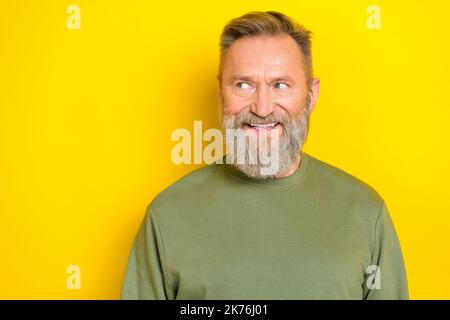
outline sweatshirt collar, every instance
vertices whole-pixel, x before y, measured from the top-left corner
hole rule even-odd
[[[295,172],[287,177],[273,178],[259,179],[247,176],[244,172],[241,171],[232,164],[225,163],[226,156],[222,158],[224,171],[237,180],[246,183],[262,185],[272,187],[283,186],[295,184],[301,182],[304,178],[309,167],[310,163],[310,157],[307,153],[302,150],[300,153],[301,157],[299,166]]]

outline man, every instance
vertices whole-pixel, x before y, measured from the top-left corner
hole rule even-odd
[[[362,181],[302,151],[307,135],[310,115],[316,103],[319,91],[319,80],[313,78],[309,31],[279,12],[252,12],[228,22],[221,35],[221,57],[219,71],[219,96],[223,130],[240,130],[259,139],[266,136],[271,149],[279,153],[276,170],[263,174],[264,163],[257,157],[251,164],[249,155],[260,155],[260,145],[253,140],[243,147],[237,147],[237,155],[247,152],[244,162],[215,163],[190,173],[159,194],[149,205],[131,251],[121,295],[122,299],[409,299],[405,268],[398,239],[384,200],[375,190]]]

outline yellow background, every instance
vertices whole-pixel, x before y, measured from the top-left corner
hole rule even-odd
[[[450,299],[450,190],[450,129],[449,4],[445,1],[243,1],[48,1],[2,1],[0,7],[0,298],[17,299],[114,299],[118,298],[130,247],[147,205],[157,193],[199,165],[173,165],[169,154],[175,143],[170,138],[172,131],[178,128],[193,130],[193,120],[203,120],[203,129],[219,127],[216,100],[216,67],[218,60],[218,36],[227,20],[251,10],[277,10],[292,16],[314,32],[313,49],[315,75],[321,78],[321,94],[311,118],[311,129],[305,151],[358,177],[374,187],[386,201],[403,248],[412,299]],[[371,3],[381,7],[381,30],[369,30],[366,25],[368,7]],[[81,30],[69,30],[66,26],[68,5],[77,4],[81,10]],[[78,265],[81,269],[81,290],[71,290],[66,287],[68,265]]]

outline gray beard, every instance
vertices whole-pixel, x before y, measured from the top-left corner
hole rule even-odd
[[[291,119],[286,113],[275,112],[264,118],[259,117],[250,112],[241,113],[237,115],[222,115],[222,129],[225,133],[228,129],[235,130],[242,129],[243,124],[248,123],[267,123],[278,122],[281,124],[283,133],[279,138],[278,148],[274,146],[275,150],[278,150],[279,155],[275,158],[277,170],[268,174],[262,174],[263,168],[267,168],[267,162],[262,162],[258,154],[258,144],[247,143],[240,146],[235,144],[227,139],[226,143],[229,148],[232,149],[235,155],[234,159],[245,159],[244,163],[234,161],[232,165],[251,178],[262,179],[269,179],[278,177],[282,175],[292,168],[293,164],[297,161],[302,147],[306,142],[308,136],[310,115],[309,110],[309,102],[307,99],[304,110],[301,114],[297,115]],[[254,161],[248,161],[251,157]]]

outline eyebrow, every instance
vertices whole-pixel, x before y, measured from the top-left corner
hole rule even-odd
[[[273,82],[282,81],[287,81],[293,83],[295,83],[295,80],[290,76],[286,74],[282,74],[277,76],[272,79]],[[237,80],[254,82],[254,78],[252,76],[242,75],[237,74],[232,77],[232,81],[237,81]]]
[[[254,79],[254,78],[250,76],[240,75],[235,75],[232,77],[232,81],[240,80],[249,81],[253,81]]]

